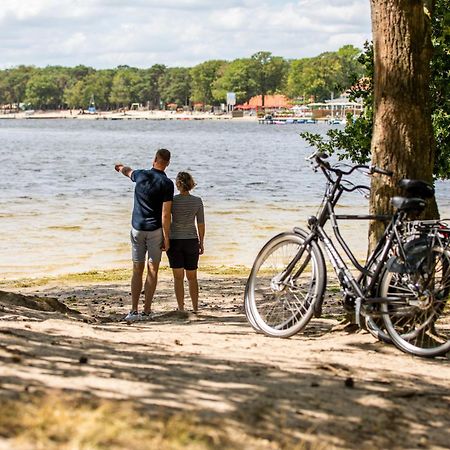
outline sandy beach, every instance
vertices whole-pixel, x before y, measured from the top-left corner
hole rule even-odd
[[[324,316],[304,333],[288,339],[269,338],[255,332],[246,321],[243,309],[243,295],[246,273],[200,273],[201,294],[199,315],[176,312],[171,279],[167,271],[162,271],[153,308],[156,314],[153,320],[128,325],[122,320],[129,307],[128,273],[117,271],[41,280],[2,283],[0,295],[0,449],[67,449],[71,448],[184,449],[446,449],[450,440],[450,397],[448,388],[450,361],[445,358],[428,360],[412,357],[376,340],[364,331],[353,332],[339,324],[343,317],[338,295],[332,280]]]
[[[4,243],[0,284],[0,449],[38,450],[109,449],[207,450],[446,449],[450,440],[449,358],[424,359],[412,357],[345,324],[336,281],[330,278],[323,315],[303,332],[288,339],[272,339],[254,331],[247,322],[243,306],[244,287],[252,261],[262,244],[276,233],[290,229],[318,209],[324,182],[303,161],[307,149],[298,149],[298,130],[294,127],[268,127],[235,122],[223,115],[133,112],[67,116],[68,120],[43,120],[3,121],[5,141],[4,154],[10,163],[3,198],[1,244]],[[207,222],[206,252],[200,263],[200,314],[177,312],[170,271],[164,259],[153,308],[153,320],[127,325],[123,319],[130,307],[129,221],[132,196],[131,187],[113,171],[114,158],[140,162],[161,142],[176,150],[174,167],[201,167],[199,193],[206,200]],[[366,244],[364,227],[359,223],[342,231],[356,240],[355,247]],[[241,171],[236,163],[249,141],[252,145]],[[361,211],[362,204],[350,200],[343,207],[344,212]],[[448,197],[443,185],[440,193],[444,211],[448,211]],[[8,180],[20,177],[27,184],[16,189]],[[133,122],[78,122],[106,118]],[[63,118],[61,111],[52,117],[38,113],[32,118]],[[268,184],[268,170],[278,174]],[[278,158],[273,148],[283,150],[283,158]],[[97,176],[85,176],[93,166]],[[175,121],[139,122],[166,119]]]

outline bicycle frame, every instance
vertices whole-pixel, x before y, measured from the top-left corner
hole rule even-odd
[[[393,247],[394,242],[401,243],[399,228],[402,224],[406,216],[404,212],[397,212],[393,216],[381,215],[339,215],[335,213],[334,209],[345,190],[349,192],[361,188],[366,188],[366,186],[355,186],[350,189],[343,187],[341,183],[343,175],[347,175],[359,168],[367,168],[367,166],[354,166],[348,173],[344,172],[338,173],[336,179],[332,179],[325,168],[321,167],[331,187],[326,190],[324,197],[324,205],[318,217],[313,216],[308,219],[308,224],[310,232],[305,239],[304,245],[279,278],[279,282],[283,283],[302,256],[305,249],[312,240],[318,240],[325,251],[342,287],[346,289],[346,293],[355,298],[358,319],[361,303],[375,303],[387,300],[367,296],[373,289],[388,259],[389,253]],[[360,264],[340,234],[338,220],[377,220],[390,221],[384,233],[366,262],[364,266]],[[334,236],[357,271],[361,274],[356,278],[352,273],[336,247],[333,241],[324,229],[325,224],[330,220]],[[362,287],[361,282],[364,276],[369,277],[370,281],[368,285]],[[402,246],[398,246],[401,257],[405,256]],[[317,311],[321,310],[322,298],[317,303]],[[301,266],[293,276],[294,279],[303,269]],[[294,227],[294,232],[300,233],[300,229]],[[368,269],[375,263],[372,270]]]

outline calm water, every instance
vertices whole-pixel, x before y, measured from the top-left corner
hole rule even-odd
[[[230,121],[142,121],[0,120],[0,159],[3,175],[0,180],[0,279],[80,271],[98,268],[128,267],[130,263],[128,235],[133,196],[133,183],[113,170],[114,162],[121,162],[136,168],[150,167],[155,149],[165,147],[172,151],[172,161],[167,173],[172,180],[181,169],[190,171],[199,184],[194,192],[205,200],[207,225],[206,252],[201,261],[206,264],[231,265],[237,264],[250,265],[261,245],[274,234],[299,224],[303,226],[308,215],[315,213],[320,203],[324,183],[322,175],[314,172],[305,158],[311,151],[298,135],[300,131],[326,132],[325,125],[305,125],[265,126],[254,123]],[[345,227],[344,234],[353,240],[357,253],[364,253],[365,228],[359,223]],[[450,183],[437,183],[438,201],[443,215],[450,216]],[[344,208],[365,212],[368,202],[357,194],[343,200]]]

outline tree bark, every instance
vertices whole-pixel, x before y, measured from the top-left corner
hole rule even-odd
[[[374,77],[374,127],[371,145],[372,155],[372,163],[382,168],[393,170],[394,174],[392,178],[378,175],[373,176],[371,187],[370,208],[371,214],[385,214],[393,211],[390,202],[391,196],[400,194],[396,184],[403,178],[420,179],[432,183],[435,148],[431,117],[429,87],[430,75],[430,61],[432,53],[430,17],[423,0],[371,0],[372,26],[373,33],[375,72]],[[383,231],[384,224],[373,221],[369,231],[369,241],[371,248]],[[427,218],[438,217],[437,205],[433,198],[424,214]]]

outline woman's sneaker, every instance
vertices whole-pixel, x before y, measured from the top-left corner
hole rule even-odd
[[[124,320],[127,321],[135,321],[140,320],[140,315],[137,311],[133,310],[134,311],[130,311],[125,317]]]
[[[151,320],[153,318],[153,314],[152,312],[146,313],[147,312],[142,312],[139,314],[140,318],[139,320]]]

